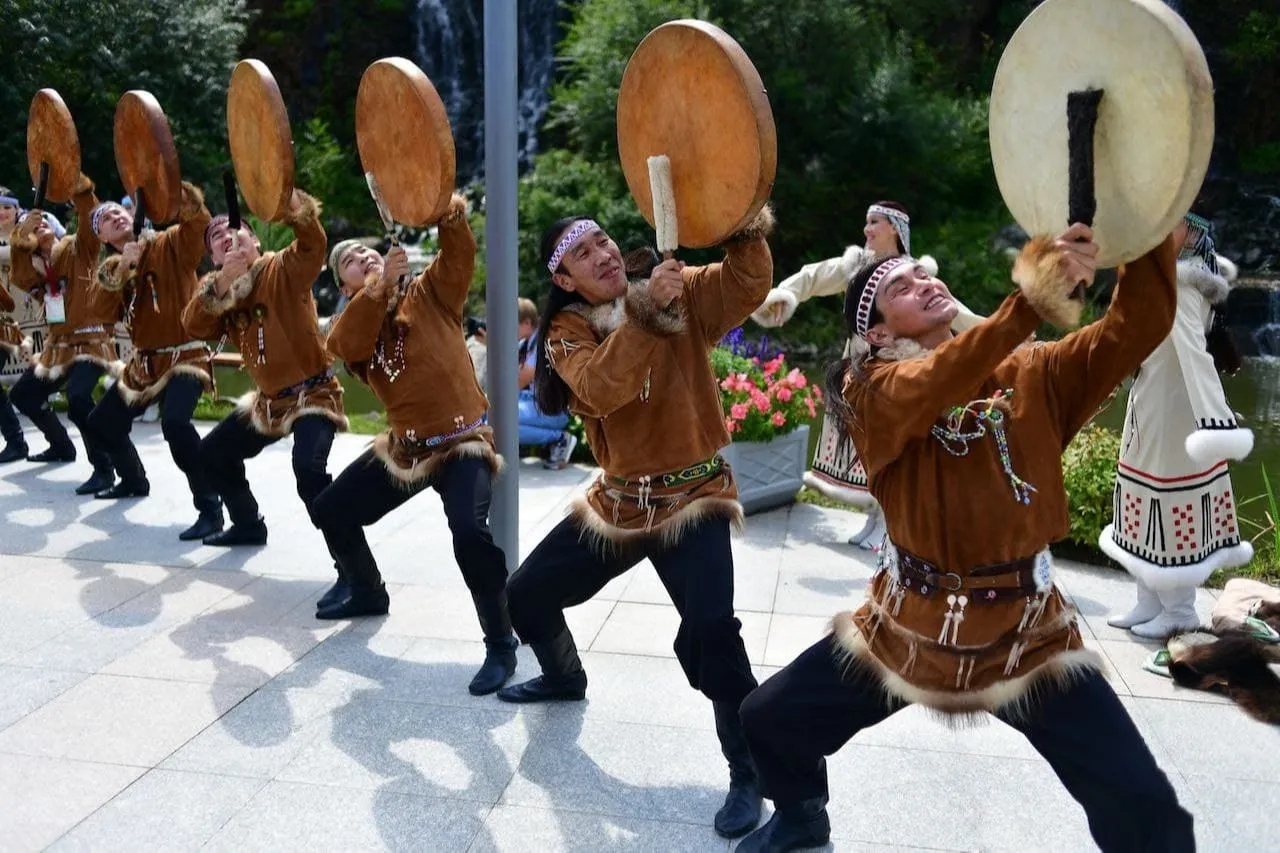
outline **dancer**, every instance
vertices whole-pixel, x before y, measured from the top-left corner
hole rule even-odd
[[[87,425],[94,405],[92,395],[102,375],[119,369],[113,329],[121,314],[121,295],[102,287],[96,277],[103,247],[118,252],[131,237],[132,218],[114,202],[98,203],[91,180],[81,174],[72,194],[78,222],[76,233],[59,239],[40,210],[28,211],[11,240],[13,283],[34,297],[43,298],[49,324],[47,341],[38,359],[15,384],[11,396],[15,407],[38,427],[49,442],[48,449],[29,458],[38,463],[75,461],[76,449],[47,399],[65,385],[69,417],[79,430],[94,474],[74,491],[79,495],[91,495],[115,485],[114,471],[109,456]]]
[[[856,271],[873,258],[911,254],[910,217],[902,204],[885,200],[868,207],[864,229],[865,246],[849,245],[842,256],[807,265],[773,289],[751,317],[764,327],[778,327],[790,320],[799,304],[815,296],[843,295]],[[868,488],[866,473],[849,436],[838,417],[826,410],[821,434],[810,470],[804,473],[804,484],[829,498],[848,504],[866,513],[868,517],[862,529],[849,538],[849,543],[870,550],[878,550],[886,533],[882,511]],[[982,320],[957,300],[958,313],[951,328],[958,334]],[[937,275],[937,263],[931,256],[923,255],[917,261],[933,275]],[[853,344],[851,338],[846,342],[844,357],[848,357]]]
[[[543,675],[498,693],[508,703],[584,699],[587,679],[562,611],[591,598],[607,583],[647,557],[652,562],[682,617],[674,649],[690,684],[712,700],[718,736],[730,767],[730,792],[714,823],[719,834],[733,838],[750,830],[759,820],[760,797],[737,713],[742,699],[756,686],[733,610],[733,570],[729,528],[742,525],[743,515],[732,472],[717,451],[729,443],[708,352],[763,299],[772,277],[772,259],[765,239],[773,224],[767,206],[747,228],[725,241],[726,260],[697,268],[634,253],[626,266],[614,240],[592,220],[580,216],[558,221],[544,235],[540,252],[554,283],[540,323],[536,386],[541,410],[550,414],[571,410],[583,418],[588,439],[603,472],[564,520],[538,546],[509,581],[511,617],[520,638],[532,646]]]
[[[126,293],[134,353],[119,378],[91,414],[89,426],[109,453],[121,483],[96,495],[102,499],[147,496],[150,484],[130,436],[133,419],[145,411],[157,398],[162,400],[161,428],[175,463],[186,477],[200,518],[178,536],[182,540],[200,540],[223,529],[221,501],[208,484],[199,453],[200,438],[190,420],[202,394],[213,390],[212,355],[205,340],[194,340],[182,326],[182,312],[197,290],[197,268],[205,253],[204,235],[211,218],[200,189],[184,181],[177,223],[159,234],[144,232],[143,240],[128,243],[119,256],[107,259],[98,278],[106,288]]]
[[[282,251],[263,254],[253,231],[243,225],[233,233],[225,215],[214,218],[206,229],[206,242],[217,270],[205,276],[181,317],[191,337],[206,340],[233,335],[256,390],[242,397],[236,411],[224,418],[200,443],[200,454],[210,484],[225,504],[232,526],[203,538],[204,544],[218,546],[265,545],[268,531],[246,478],[244,462],[291,433],[294,438],[292,458],[298,493],[310,514],[315,498],[333,481],[326,468],[335,431],[348,428],[342,404],[342,389],[333,371],[320,334],[312,287],[325,262],[326,235],[320,221],[321,203],[305,193],[295,189],[284,222],[294,230],[295,240]]]
[[[329,333],[328,349],[373,390],[386,409],[390,427],[317,498],[314,516],[331,547],[338,567],[340,589],[316,610],[318,619],[337,619],[387,613],[389,599],[363,529],[430,486],[440,494],[453,538],[455,558],[473,598],[486,646],[486,660],[468,688],[475,696],[490,693],[502,686],[515,670],[517,645],[507,611],[505,555],[493,540],[488,524],[492,479],[503,465],[484,417],[489,406],[475,379],[462,331],[463,315],[475,265],[476,244],[466,218],[466,198],[456,194],[439,225],[440,251],[427,269],[411,281],[406,252],[397,245],[385,258],[353,240],[339,242],[331,251],[329,264],[350,302]]]
[[[1073,610],[1053,583],[1049,544],[1068,532],[1061,452],[1111,392],[1169,333],[1175,312],[1175,253],[1172,238],[1127,266],[1104,318],[1054,343],[1023,344],[1042,319],[1066,327],[1078,322],[1083,302],[1068,295],[1093,279],[1097,248],[1090,229],[1077,223],[1056,239],[1038,236],[1025,246],[1012,272],[1019,286],[989,319],[958,337],[949,328],[957,309],[944,284],[908,257],[890,258],[862,268],[850,287],[844,310],[856,343],[852,358],[833,366],[833,399],[847,401],[846,420],[887,519],[889,538],[861,609],[834,617],[832,631],[747,698],[740,712],[765,792],[776,804],[775,816],[738,846],[741,853],[793,850],[828,842],[826,759],[857,733],[913,701],[952,716],[989,711],[1028,737],[1084,809],[1095,841],[1103,851],[1193,851],[1192,821],[1103,675],[1099,655],[1084,648]]]
[[[0,187],[0,369],[8,363],[19,363],[29,358],[30,346],[13,315],[18,306],[9,286],[11,265],[10,237],[21,214],[20,202],[6,187]],[[6,443],[0,454],[0,465],[27,459],[28,447],[15,410],[3,385],[0,385],[0,434]]]
[[[1137,603],[1130,612],[1107,619],[1110,625],[1152,640],[1201,627],[1195,608],[1196,590],[1214,571],[1248,564],[1254,555],[1249,541],[1242,541],[1226,459],[1243,459],[1253,447],[1252,431],[1238,427],[1205,340],[1217,306],[1224,305],[1237,268],[1216,253],[1210,222],[1189,212],[1174,233],[1180,252],[1177,267],[1177,311],[1172,333],[1141,363],[1129,393],[1116,481],[1113,522],[1099,536],[1100,549],[1127,569],[1136,581]]]

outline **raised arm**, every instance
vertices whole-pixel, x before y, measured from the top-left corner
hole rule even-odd
[[[351,300],[343,311],[334,321],[329,331],[326,346],[330,353],[349,365],[365,363],[373,358],[378,338],[387,313],[391,292],[390,288],[373,288],[367,285]]]
[[[205,254],[204,233],[212,217],[205,203],[203,192],[194,184],[184,181],[182,185],[182,192],[176,229],[171,228],[165,233],[170,233],[176,249],[180,267],[184,269],[196,269]]]
[[[235,290],[230,288],[224,296],[218,296],[216,289],[217,271],[209,273],[202,278],[193,297],[183,310],[181,319],[184,328],[194,339],[211,340],[221,337],[223,330],[222,315],[235,304]]]
[[[295,190],[295,195],[287,214],[283,221],[292,228],[296,239],[278,254],[278,263],[282,264],[286,283],[293,288],[309,290],[323,269],[327,244],[327,238],[320,220],[322,208],[320,201],[300,190]]]
[[[590,417],[605,417],[638,398],[642,392],[651,367],[661,349],[666,347],[662,334],[647,328],[638,320],[636,300],[643,298],[639,289],[633,288],[628,295],[626,320],[599,344],[586,318],[572,310],[561,311],[553,321],[545,343],[552,368],[567,384],[573,396],[572,408],[578,414]]]
[[[811,298],[845,293],[852,272],[860,265],[866,254],[865,250],[860,247],[852,246],[842,257],[832,258],[806,265],[768,292],[763,303],[751,316],[758,324],[767,327],[777,327],[789,321],[799,305]]]
[[[864,434],[858,448],[869,469],[883,466],[897,457],[909,441],[924,437],[947,408],[971,402],[999,364],[1035,330],[1040,318],[1021,290],[1007,297],[994,314],[963,334],[951,338],[923,357],[872,365],[864,381],[852,376],[846,384],[846,399],[853,411],[855,425]]]
[[[414,285],[426,288],[455,319],[461,322],[474,271],[477,245],[466,217],[466,198],[460,194],[454,194],[447,212],[438,224],[440,251]]]
[[[1171,332],[1176,306],[1176,254],[1171,236],[1145,255],[1122,268],[1109,308],[1102,318],[1056,342],[1045,344],[1041,356],[1046,358],[1046,391],[1051,409],[1060,426],[1064,446],[1089,421],[1120,382],[1138,367]]]
[[[767,204],[747,227],[725,242],[726,260],[700,267],[686,267],[683,273],[685,283],[684,300],[689,318],[699,329],[705,341],[714,345],[729,331],[738,326],[759,306],[769,291],[773,273],[772,257],[766,239],[774,224],[771,208]]]
[[[92,227],[92,213],[98,202],[93,182],[85,175],[81,174],[73,191],[73,202],[77,217],[77,228],[75,236],[77,256],[81,263],[87,266],[96,265],[101,244]]]
[[[27,212],[17,226],[13,230],[10,237],[10,282],[26,293],[43,286],[43,278],[33,265],[33,258],[38,249],[36,233],[42,214],[38,209]]]

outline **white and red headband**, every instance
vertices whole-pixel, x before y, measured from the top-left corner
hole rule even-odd
[[[903,255],[889,258],[879,263],[871,274],[860,296],[855,315],[855,331],[859,337],[865,338],[868,332],[871,314],[873,310],[878,289],[893,271],[906,264],[916,264],[915,259]]]
[[[559,240],[547,263],[547,267],[550,273],[554,274],[559,268],[564,256],[581,237],[591,231],[599,228],[597,223],[589,219],[583,219],[577,221]]]
[[[867,215],[878,214],[887,218],[895,231],[902,245],[904,255],[910,255],[910,220],[907,212],[876,204],[872,204],[867,211]]]

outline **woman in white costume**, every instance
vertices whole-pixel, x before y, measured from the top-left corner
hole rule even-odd
[[[1249,563],[1254,549],[1242,539],[1226,459],[1243,459],[1253,449],[1252,431],[1239,427],[1226,399],[1206,338],[1216,307],[1224,306],[1237,267],[1216,253],[1209,221],[1189,212],[1174,234],[1182,241],[1178,264],[1178,301],[1174,327],[1169,337],[1140,365],[1129,394],[1119,459],[1112,520],[1099,537],[1100,548],[1134,576],[1138,600],[1130,612],[1110,618],[1107,623],[1148,639],[1160,639],[1201,627],[1195,608],[1196,589],[1215,571]]]
[[[876,256],[910,255],[909,215],[903,206],[893,201],[879,201],[868,208],[864,230],[865,246],[850,245],[842,256],[807,265],[773,289],[751,318],[764,327],[779,327],[791,318],[799,304],[815,296],[843,295],[856,270]],[[868,489],[866,474],[846,430],[829,414],[825,414],[822,431],[811,468],[804,476],[804,484],[832,499],[851,505],[868,515],[866,525],[849,539],[849,543],[871,550],[878,550],[887,532],[880,508]],[[958,333],[983,320],[957,301],[961,309],[951,327]],[[917,259],[932,274],[937,274],[937,262],[927,255]],[[847,342],[844,357],[850,356]]]

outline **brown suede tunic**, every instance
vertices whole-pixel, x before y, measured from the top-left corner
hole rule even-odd
[[[209,340],[233,334],[244,362],[258,389],[240,401],[240,410],[262,435],[278,437],[288,434],[297,418],[306,415],[322,415],[344,430],[348,427],[342,404],[342,388],[332,372],[330,357],[325,349],[319,327],[312,287],[325,262],[326,236],[320,221],[320,203],[303,193],[305,205],[296,219],[285,219],[295,232],[295,241],[282,251],[265,254],[219,298],[216,293],[216,272],[206,276],[181,316],[184,327],[193,338]]]
[[[0,273],[0,349],[8,354],[10,358],[20,357],[21,346],[23,341],[23,336],[18,324],[10,314],[18,307],[7,287],[8,275]],[[0,260],[7,267],[7,257]],[[0,251],[7,252],[7,246]]]
[[[48,339],[35,365],[37,376],[57,379],[75,361],[92,361],[109,370],[117,368],[114,328],[122,313],[121,294],[103,288],[97,280],[97,271],[102,244],[92,230],[91,215],[98,202],[92,182],[82,176],[73,200],[77,215],[77,233],[61,238],[53,247],[48,271],[41,275],[33,264],[33,253],[37,250],[34,237],[24,238],[15,233],[11,238],[13,283],[28,293],[34,291],[47,292],[55,283],[64,296],[65,323],[49,324]],[[40,214],[32,211],[28,216]]]
[[[195,376],[209,393],[213,388],[213,375],[210,350],[204,342],[189,335],[182,323],[183,312],[197,289],[196,270],[204,254],[204,231],[211,218],[199,188],[184,182],[178,222],[148,239],[136,267],[126,270],[119,255],[105,261],[98,278],[104,287],[122,292],[130,305],[131,336],[135,349],[121,376],[117,387],[124,398],[133,405],[144,405],[161,392],[175,372]]]
[[[879,674],[888,693],[953,713],[1015,706],[1037,680],[1100,665],[1094,654],[1084,649],[1072,609],[1051,582],[1047,552],[1037,563],[1044,582],[1025,595],[988,600],[989,591],[973,585],[979,569],[1038,555],[1069,531],[1061,454],[1075,433],[1093,417],[1112,391],[1169,333],[1174,318],[1176,272],[1171,240],[1126,267],[1104,318],[1056,342],[1023,345],[1041,319],[1022,291],[1012,294],[986,322],[918,357],[892,361],[880,356],[863,363],[864,378],[849,374],[846,397],[853,410],[850,433],[868,471],[871,491],[884,509],[890,541],[865,603],[856,613],[837,615],[833,629],[844,650]],[[960,590],[902,583],[901,556],[912,555],[962,579]],[[976,417],[993,402],[1002,416],[1008,451],[1003,457],[993,419]],[[1033,488],[1024,504],[1015,487],[1019,478]]]
[[[373,447],[391,475],[407,483],[419,483],[431,476],[446,459],[459,453],[485,456],[496,471],[500,463],[489,428],[480,423],[489,406],[477,383],[462,331],[463,313],[475,265],[476,243],[465,216],[465,199],[457,195],[447,215],[439,224],[440,251],[426,270],[399,296],[392,287],[377,297],[366,287],[352,299],[329,331],[328,350],[373,390],[386,409],[390,429],[376,439]]]
[[[657,535],[671,543],[690,524],[710,512],[741,522],[742,513],[730,469],[716,454],[729,443],[719,389],[709,363],[709,352],[729,330],[741,324],[761,303],[772,284],[772,258],[765,236],[773,223],[767,207],[751,228],[726,244],[726,260],[705,266],[684,268],[684,294],[661,311],[649,300],[647,283],[632,283],[625,298],[602,305],[573,304],[552,320],[545,344],[552,367],[570,388],[570,411],[582,417],[588,441],[603,473],[573,510],[580,523],[602,539],[618,543]]]

